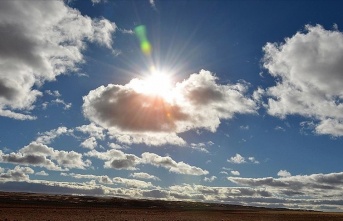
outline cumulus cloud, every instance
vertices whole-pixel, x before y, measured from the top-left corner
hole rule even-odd
[[[221,85],[216,82],[218,79],[214,74],[208,71],[202,70],[199,73],[193,74],[182,82],[175,85],[170,91],[171,98],[167,99],[162,96],[150,94],[140,90],[137,86],[144,84],[144,80],[134,79],[129,83],[125,85],[118,85],[110,84],[107,86],[102,86],[94,90],[90,91],[88,95],[83,97],[84,102],[83,107],[83,112],[85,116],[93,122],[109,130],[110,134],[119,141],[125,143],[144,143],[150,145],[160,145],[168,143],[179,145],[184,145],[185,141],[177,135],[178,133],[198,129],[204,129],[215,132],[222,119],[230,119],[236,114],[242,114],[255,113],[257,107],[255,101],[246,96],[247,84],[243,83]]]
[[[2,182],[7,181],[5,182],[12,181],[25,181],[29,180],[29,175],[27,174],[33,174],[34,172],[35,171],[28,167],[23,167],[17,166],[13,169],[8,169],[5,173],[1,167],[2,171],[0,171],[0,181]]]
[[[259,164],[259,160],[258,162],[254,157],[248,157],[247,159],[239,154],[237,152],[236,155],[227,160],[229,162],[235,164],[241,164],[245,163],[250,162],[250,163]]]
[[[59,127],[56,129],[52,129],[52,130],[41,133],[38,133],[38,136],[36,140],[37,143],[48,144],[49,144],[55,139],[60,136],[64,134],[69,135],[70,135],[73,133],[73,129],[69,129],[65,127],[61,126],[63,127]]]
[[[138,169],[135,166],[140,163],[140,158],[132,154],[127,154],[119,150],[115,149],[112,149],[105,152],[99,152],[95,150],[89,151],[91,152],[86,153],[87,156],[95,157],[101,159],[105,161],[104,166],[106,168],[111,168],[119,170],[134,170]]]
[[[100,183],[105,184],[111,184],[113,183],[111,179],[106,175],[98,176],[99,175],[85,174],[87,175],[72,173],[61,173],[61,176],[69,176],[78,179],[92,179],[96,180]]]
[[[274,207],[284,207],[298,209],[335,210],[343,210],[342,191],[342,173],[322,174],[314,174],[306,176],[296,176],[284,178],[235,178],[238,185],[253,185],[250,187],[225,187],[207,186],[192,184],[182,184],[163,188],[153,186],[150,182],[146,182],[138,180],[115,177],[111,182],[121,187],[115,188],[95,183],[95,180],[102,176],[75,174],[73,173],[60,175],[72,176],[78,179],[91,179],[91,182],[61,182],[37,180],[30,180],[28,175],[35,173],[29,168],[17,167],[14,169],[10,169],[6,171],[0,167],[0,189],[7,191],[19,191],[46,192],[64,194],[79,194],[109,196],[115,196],[135,198],[147,198],[171,200],[183,200],[217,202],[232,204],[240,204],[253,206]],[[107,176],[105,180],[110,179]]]
[[[216,176],[212,176],[210,177],[205,177],[204,180],[206,182],[212,182],[216,179],[218,178]]]
[[[57,170],[55,171],[67,170],[71,168],[85,169],[86,167],[90,166],[91,162],[89,161],[83,161],[82,154],[72,151],[56,150],[41,143],[31,142],[30,144],[22,148],[17,152],[13,152],[8,154],[4,154],[1,150],[0,153],[0,162],[4,162],[25,165],[30,165],[35,166],[44,167],[50,170]]]
[[[141,179],[148,179],[160,181],[161,180],[157,177],[153,175],[151,175],[147,173],[141,172],[136,172],[138,173],[133,173],[129,175],[131,177]]]
[[[128,187],[135,188],[146,188],[153,187],[152,183],[134,179],[130,179],[118,177],[114,177],[116,178],[113,178],[113,182],[115,183],[124,185]]]
[[[137,170],[136,166],[140,164],[147,164],[152,165],[158,167],[162,167],[169,170],[171,172],[181,174],[195,175],[199,176],[208,174],[208,171],[202,169],[198,167],[192,166],[186,163],[182,162],[177,162],[170,157],[163,157],[153,153],[147,152],[142,153],[141,157],[131,154],[127,154],[120,150],[116,149],[112,149],[105,152],[99,152],[93,149],[84,155],[101,159],[105,161],[104,166],[106,168],[111,168],[121,170]],[[137,176],[147,176],[142,174],[141,174]]]
[[[231,174],[237,176],[241,175],[240,174],[240,172],[238,171],[230,171]]]
[[[291,173],[286,170],[281,170],[276,174],[280,177],[290,177],[291,175]]]
[[[238,164],[246,163],[245,158],[241,156],[241,155],[237,153],[234,157],[229,158],[231,159],[226,160],[231,163]]]
[[[314,131],[319,134],[326,134],[334,136],[342,136],[343,134],[343,68],[342,62],[343,54],[343,33],[337,30],[326,30],[320,25],[313,26],[307,25],[303,32],[297,32],[294,36],[285,39],[285,43],[267,43],[263,48],[265,55],[262,63],[272,76],[278,79],[277,84],[274,86],[266,89],[265,94],[269,96],[267,105],[268,113],[276,117],[284,118],[288,115],[299,115],[311,118],[316,121]]]
[[[103,128],[96,125],[92,123],[88,125],[84,125],[77,127],[76,126],[76,130],[86,134],[88,134],[92,137],[96,137],[94,138],[102,140],[105,138],[104,130]]]
[[[85,148],[92,149],[94,149],[97,145],[97,143],[96,138],[92,137],[89,138],[83,141],[80,145]]]
[[[308,175],[302,175],[292,176],[285,171],[281,171],[281,175],[288,175],[278,178],[269,177],[263,178],[248,178],[228,177],[228,180],[237,184],[246,186],[266,188],[266,189],[274,194],[284,195],[289,197],[307,195],[305,196],[312,198],[333,197],[340,197],[343,191],[343,173],[316,174]]]
[[[117,27],[112,23],[105,19],[92,19],[87,16],[83,16],[78,10],[70,8],[62,1],[1,1],[0,14],[0,33],[1,37],[0,48],[0,116],[8,117],[22,120],[33,119],[37,118],[31,115],[30,111],[35,107],[34,104],[38,97],[43,95],[35,86],[41,86],[44,82],[55,80],[57,76],[77,69],[77,64],[83,62],[83,57],[82,52],[86,47],[86,41],[91,42],[96,42],[106,47],[111,48],[112,40],[111,36]],[[69,104],[65,103],[65,107],[68,108]],[[55,101],[61,103],[62,99]]]
[[[142,162],[147,163],[158,167],[162,167],[167,169],[171,172],[178,173],[178,174],[199,175],[207,175],[208,173],[209,172],[198,167],[192,166],[181,161],[182,162],[178,162],[174,161],[170,156],[163,157],[153,153],[146,152],[142,154]]]
[[[35,175],[44,176],[48,176],[49,175],[46,171],[42,170],[42,171],[35,173]]]

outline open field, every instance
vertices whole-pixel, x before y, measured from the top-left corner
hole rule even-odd
[[[313,221],[317,220],[334,221],[343,220],[343,213],[328,213],[308,211],[296,211],[281,209],[271,209],[230,205],[179,202],[138,200],[128,200],[117,198],[84,197],[76,196],[35,194],[21,193],[0,193],[0,220],[12,221],[13,220],[48,220],[52,221],[85,220],[101,220],[166,221],[213,221],[217,220],[234,221],[299,221]]]

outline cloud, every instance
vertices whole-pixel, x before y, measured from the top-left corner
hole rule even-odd
[[[90,174],[82,175],[84,174],[67,173],[61,173],[61,176],[68,176],[78,179],[94,179],[98,181],[99,183],[106,184],[111,184],[113,183],[111,179],[106,175],[107,176],[102,175],[104,176],[99,176]]]
[[[171,157],[163,157],[153,153],[147,152],[142,153],[141,158],[135,155],[131,154],[127,154],[120,150],[116,149],[112,149],[105,152],[99,152],[93,149],[84,155],[101,159],[105,161],[104,166],[106,168],[111,168],[119,170],[137,170],[136,166],[140,164],[147,164],[158,167],[162,167],[169,170],[171,172],[179,174],[183,174],[194,175],[199,176],[208,174],[208,171],[202,169],[198,167],[192,166],[186,163],[182,162],[178,162],[174,161]]]
[[[55,105],[61,104],[63,105],[63,109],[66,110],[70,109],[72,105],[72,103],[67,103],[62,99],[56,98],[56,99],[51,101],[52,104],[57,104]]]
[[[57,127],[59,128],[55,129],[41,133],[38,133],[39,136],[37,137],[36,142],[39,143],[45,144],[49,144],[55,139],[60,136],[64,134],[70,135],[73,133],[73,129],[69,129],[63,126],[61,127]]]
[[[308,175],[302,175],[292,176],[285,171],[280,171],[282,175],[288,175],[283,177],[277,178],[270,177],[262,178],[248,178],[228,177],[228,180],[237,184],[246,186],[255,187],[265,188],[269,191],[276,195],[281,195],[289,197],[293,197],[305,195],[309,198],[323,198],[328,197],[333,198],[341,196],[343,189],[343,173],[316,174]]]
[[[71,168],[85,169],[85,168],[90,166],[91,162],[89,161],[83,161],[82,154],[72,151],[56,150],[41,143],[31,142],[30,144],[20,149],[17,153],[13,152],[8,154],[4,154],[1,150],[0,153],[0,162],[4,162],[25,165],[30,165],[35,166],[44,167],[50,170],[54,170],[58,171],[67,170]]]
[[[47,93],[47,94],[52,96],[55,97],[60,97],[61,95],[59,91],[57,90],[52,91],[50,90],[46,90],[45,93]]]
[[[277,117],[284,118],[288,115],[300,115],[304,117],[315,119],[315,126],[314,131],[318,134],[326,134],[334,136],[343,136],[343,93],[342,89],[343,85],[343,67],[342,63],[343,53],[343,33],[337,30],[325,30],[321,25],[312,26],[308,24],[303,32],[297,32],[294,36],[285,39],[285,43],[268,43],[263,47],[264,53],[263,66],[267,69],[272,76],[278,79],[276,85],[265,90],[265,94],[269,97],[266,106],[269,114]]]
[[[94,181],[102,176],[87,174],[62,173],[61,175],[71,176],[77,179],[90,179],[90,182],[61,182],[38,180],[30,180],[29,174],[35,173],[31,168],[24,168],[19,166],[13,169],[9,169],[5,172],[4,168],[0,168],[0,188],[5,191],[46,192],[62,194],[75,194],[109,196],[115,196],[135,198],[148,198],[170,200],[181,200],[221,202],[222,203],[269,207],[283,207],[296,209],[335,210],[343,210],[343,202],[341,198],[342,192],[342,173],[322,174],[314,174],[306,176],[295,176],[284,178],[239,178],[235,177],[237,184],[246,183],[254,184],[251,187],[225,187],[207,186],[192,184],[182,184],[163,188],[153,186],[150,182],[146,182],[138,180],[115,177],[112,181],[107,176],[105,180],[109,180],[123,187],[114,188],[99,184]],[[249,180],[247,183],[243,180]]]
[[[249,162],[256,164],[259,164],[259,160],[258,162],[254,157],[248,157],[247,159],[239,154],[237,152],[236,155],[227,160],[230,163],[237,164],[241,164]]]
[[[136,172],[138,173],[133,173],[129,175],[131,177],[141,179],[149,179],[159,181],[161,180],[157,177],[153,175],[151,175],[147,173],[141,172]]]
[[[42,171],[35,173],[35,175],[44,176],[48,176],[49,174],[43,170]]]
[[[246,163],[245,158],[240,155],[241,154],[235,153],[237,154],[233,157],[229,158],[231,159],[226,160],[231,163],[238,164]]]
[[[87,156],[94,157],[101,159],[105,161],[104,166],[106,168],[111,168],[119,170],[134,170],[138,169],[135,166],[140,163],[140,158],[132,154],[127,154],[119,150],[115,149],[112,149],[105,152],[99,152],[95,150],[89,151],[91,152],[86,153]]]
[[[291,175],[291,173],[285,170],[281,170],[276,174],[280,177],[290,177]]]
[[[240,172],[238,171],[230,171],[232,175],[239,176],[240,174]]]
[[[247,84],[243,82],[235,84],[221,85],[216,83],[217,77],[209,71],[202,70],[197,74],[193,74],[182,82],[175,85],[170,92],[171,100],[158,95],[152,95],[140,90],[137,85],[144,85],[144,81],[139,79],[134,79],[125,85],[118,85],[110,84],[107,86],[102,86],[94,90],[90,91],[88,95],[83,97],[84,102],[83,107],[83,113],[90,121],[107,129],[112,137],[123,143],[144,143],[150,145],[158,145],[167,144],[184,145],[185,141],[177,135],[188,130],[204,129],[215,132],[221,121],[225,119],[230,119],[236,114],[249,114],[256,113],[257,106],[253,100],[245,96],[247,89]]]
[[[218,178],[216,176],[212,176],[210,177],[205,177],[204,180],[206,182],[212,182],[216,179]]]
[[[178,162],[174,161],[171,157],[167,156],[168,157],[163,157],[153,153],[146,152],[142,154],[142,161],[145,163],[153,165],[157,167],[162,167],[167,169],[171,172],[177,173],[178,174],[199,175],[207,175],[208,173],[209,172],[198,167],[192,166],[183,162]]]
[[[149,3],[154,10],[157,10],[156,3],[155,5],[155,0],[149,0]]]
[[[38,89],[45,81],[51,81],[55,80],[57,76],[68,72],[77,70],[77,64],[83,62],[83,58],[82,51],[86,49],[86,42],[95,42],[111,49],[112,41],[111,35],[115,30],[117,26],[105,19],[92,19],[87,16],[83,16],[78,10],[70,8],[62,1],[48,1],[44,2],[40,1],[2,1],[0,11],[0,33],[1,37],[0,48],[0,116],[23,120],[32,120],[36,118],[29,113],[35,108],[34,104],[38,97],[43,95]],[[55,102],[64,101],[60,99]],[[66,104],[66,108],[70,105]]]
[[[12,181],[25,181],[29,180],[29,175],[27,174],[33,174],[34,172],[35,171],[28,167],[23,167],[17,166],[13,169],[9,169],[5,172],[2,171],[0,174],[0,182],[2,182],[7,181],[5,182]]]
[[[191,142],[190,147],[193,149],[201,152],[208,153],[210,152],[206,149],[206,145],[207,146],[213,145],[213,143],[208,143],[208,145],[207,145],[204,143],[196,143],[198,144],[194,143],[192,143]]]
[[[102,140],[106,137],[105,136],[103,128],[96,125],[92,123],[88,125],[81,125],[83,126],[76,127],[76,130],[86,134],[88,134],[92,137],[96,137],[94,138]]]
[[[94,149],[97,145],[96,138],[92,137],[89,138],[83,141],[80,145],[85,148],[92,149]]]
[[[134,179],[128,179],[119,177],[115,177],[114,179],[113,177],[113,182],[116,183],[124,185],[128,187],[135,188],[146,188],[153,187],[152,183]]]
[[[158,155],[153,153],[146,152],[142,154],[142,161],[149,164],[153,165],[157,167],[162,167],[167,169],[171,172],[178,173],[178,174],[199,175],[204,175],[208,174],[208,171],[202,169],[194,166],[191,166],[183,162],[178,162],[174,161],[171,157],[167,156],[168,157],[162,157]]]

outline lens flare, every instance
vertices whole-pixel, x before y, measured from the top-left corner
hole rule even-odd
[[[149,41],[148,40],[146,33],[146,27],[144,25],[140,25],[135,28],[135,33],[140,42],[141,51],[145,54],[145,55],[150,56],[152,51],[152,47]]]

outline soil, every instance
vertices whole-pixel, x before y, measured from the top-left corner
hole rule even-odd
[[[23,193],[10,193],[0,192],[0,221],[28,220],[61,221],[93,221],[97,220],[140,221],[315,221],[319,220],[332,221],[343,221],[343,213],[330,213],[311,211],[290,210],[284,209],[273,209],[221,204],[215,204],[191,202],[176,202],[156,200],[135,200],[116,198],[110,198],[83,196],[58,195]]]

